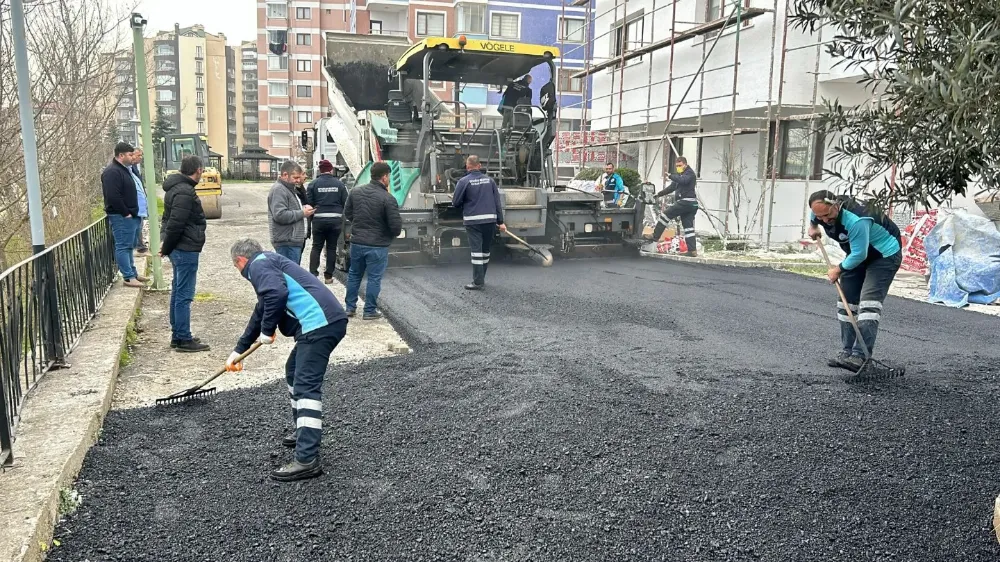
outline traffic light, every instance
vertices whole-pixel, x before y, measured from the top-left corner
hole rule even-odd
[[[309,137],[308,130],[303,130],[301,133],[301,146],[303,150],[308,151],[309,145]]]

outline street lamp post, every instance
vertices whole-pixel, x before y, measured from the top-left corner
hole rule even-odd
[[[45,249],[45,238],[43,218],[43,211],[38,167],[37,143],[34,123],[33,107],[30,89],[30,75],[28,62],[24,12],[22,0],[11,0],[12,48],[14,53],[21,133],[25,166],[25,174],[32,245],[34,253],[39,253]]]
[[[158,253],[160,246],[160,211],[158,206],[154,153],[152,139],[144,42],[142,33],[147,21],[138,12],[131,15],[130,23],[133,33],[133,44],[136,78],[136,88],[141,126],[141,145],[143,149],[143,184],[147,194],[148,218],[150,229],[150,247],[152,256],[153,290],[162,290],[166,288],[163,278],[161,258]]]

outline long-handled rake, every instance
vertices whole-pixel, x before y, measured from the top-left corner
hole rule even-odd
[[[904,376],[906,369],[893,367],[887,364],[872,358],[870,351],[863,337],[856,319],[847,300],[839,280],[835,284],[836,288],[849,320],[855,332],[857,341],[865,355],[865,360],[859,370],[848,381],[849,383],[881,380],[895,378]],[[834,267],[821,240],[816,243],[821,251],[825,261],[829,268]]]
[[[176,393],[164,398],[160,398],[155,401],[157,406],[184,402],[193,399],[197,399],[206,398],[217,391],[214,387],[206,389],[204,387],[226,372],[225,365],[210,377],[198,385]],[[258,342],[252,345],[248,350],[238,357],[235,363],[241,362],[259,348],[262,344]]]

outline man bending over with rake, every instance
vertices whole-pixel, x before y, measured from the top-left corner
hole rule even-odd
[[[848,196],[837,196],[826,189],[811,194],[809,201],[811,222],[808,235],[814,240],[820,240],[823,230],[830,239],[836,240],[847,255],[841,263],[828,269],[828,277],[831,283],[839,282],[851,312],[856,318],[863,342],[858,342],[854,327],[843,303],[837,302],[842,339],[842,351],[829,361],[828,365],[846,369],[856,373],[860,371],[866,360],[864,351],[873,352],[884,300],[902,261],[900,232],[896,224],[883,213],[860,204]]]
[[[286,362],[285,370],[295,429],[282,440],[283,445],[295,448],[295,454],[292,462],[273,471],[270,476],[277,481],[294,481],[318,476],[322,471],[319,455],[322,432],[322,387],[330,356],[345,335],[348,321],[345,312],[333,294],[314,276],[291,260],[272,252],[265,252],[258,241],[251,239],[244,239],[235,243],[231,250],[232,263],[254,287],[258,301],[244,333],[226,363],[227,371],[241,371],[243,364],[234,362],[255,342],[267,345],[274,343],[277,329],[286,336],[293,336],[296,343]]]

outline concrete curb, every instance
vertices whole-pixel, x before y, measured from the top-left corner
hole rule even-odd
[[[127,288],[117,283],[108,294],[102,306],[67,359],[70,367],[46,373],[26,399],[15,445],[15,466],[0,474],[0,497],[4,498],[0,513],[0,527],[6,531],[0,535],[0,560],[15,562],[40,562],[51,542],[54,528],[59,516],[61,490],[71,485],[81,468],[86,453],[96,441],[105,416],[110,409],[119,370],[119,355],[126,342],[128,324],[134,320],[141,304],[143,291]]]
[[[640,256],[648,258],[675,261],[686,263],[690,263],[731,267],[758,268],[767,268],[779,270],[785,269],[791,267],[815,267],[823,265],[821,262],[778,262],[766,261],[732,260],[704,257],[690,257],[674,254],[662,254],[653,252],[649,252],[640,250]]]

